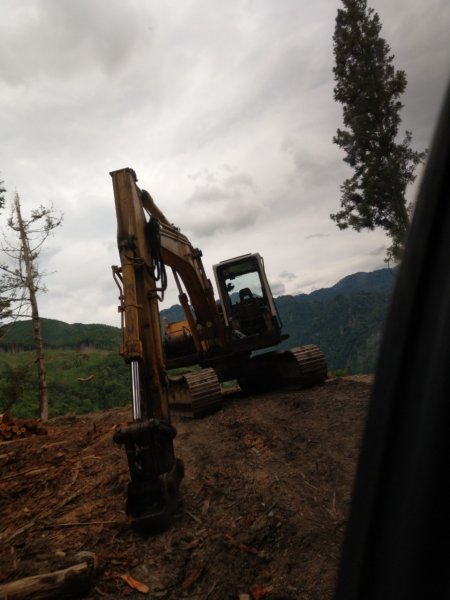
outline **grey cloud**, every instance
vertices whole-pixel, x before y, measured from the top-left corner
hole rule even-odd
[[[296,274],[295,274],[292,272],[285,270],[279,274],[279,276],[280,278],[285,279],[288,281],[292,281],[292,280],[296,279]]]
[[[311,234],[305,237],[305,239],[318,239],[330,237],[330,234],[316,233],[318,234]]]
[[[384,255],[386,251],[386,247],[384,246],[380,246],[375,249],[371,251],[366,253],[367,255],[371,256],[375,256]]]
[[[246,198],[238,199],[231,197],[219,192],[215,198],[211,196],[212,202],[209,206],[203,205],[203,210],[195,210],[193,214],[185,219],[185,226],[187,230],[201,237],[211,235],[217,232],[228,231],[238,231],[254,224],[260,209],[256,201]]]
[[[203,170],[197,172],[189,175],[188,178],[194,181],[201,180],[210,184],[215,184],[217,181],[217,175],[211,171],[207,169],[203,169]]]
[[[289,122],[291,127],[305,90],[315,85],[315,78],[324,79],[322,58],[327,50],[320,52],[320,39],[331,40],[331,24],[329,37],[324,29],[323,12],[314,7],[308,7],[308,17],[313,20],[316,30],[314,60],[308,50],[311,40],[310,34],[298,29],[286,36],[287,23],[302,23],[304,19],[304,8],[300,2],[288,0],[282,3],[263,2],[258,4],[258,10],[252,10],[251,15],[237,2],[222,3],[220,12],[212,8],[210,3],[200,3],[183,24],[182,38],[184,43],[180,49],[177,39],[171,60],[179,59],[179,51],[186,55],[186,39],[197,64],[201,63],[206,89],[202,90],[202,101],[195,104],[194,110],[203,126],[192,132],[191,123],[186,123],[186,127],[179,130],[179,149],[196,142],[202,145],[210,144],[214,139],[245,135],[242,130],[249,130],[263,119],[269,124],[277,120]],[[198,73],[197,68],[188,82],[189,87],[195,94]],[[193,59],[186,65],[192,68]],[[315,58],[321,56],[319,63]],[[184,19],[187,13],[182,13]]]
[[[218,203],[223,200],[239,199],[243,196],[240,190],[232,189],[227,189],[222,185],[204,185],[202,186],[198,186],[188,200],[188,204],[192,206],[203,206],[212,203]]]
[[[57,0],[47,0],[45,2],[11,3],[10,21],[0,26],[4,50],[0,56],[0,69],[3,79],[12,85],[23,85],[53,77],[59,77],[68,81],[81,74],[99,68],[111,74],[123,66],[136,45],[137,32],[141,27],[137,12],[132,10],[116,0],[61,2]]]
[[[59,243],[57,244],[50,238],[47,243],[43,248],[41,253],[40,260],[41,263],[45,263],[50,262],[62,252],[63,248],[61,244],[61,240],[62,234],[59,236]]]
[[[240,190],[242,194],[243,189],[247,189],[253,192],[257,192],[257,187],[251,177],[247,174],[242,173],[238,173],[228,177],[224,179],[224,185],[229,188]]]
[[[277,297],[278,296],[285,294],[286,290],[284,283],[277,281],[276,282],[272,282],[271,281],[270,286],[273,296]]]
[[[289,136],[282,141],[281,150],[287,154],[292,159],[295,169],[296,175],[305,186],[316,189],[325,187],[332,181],[336,181],[336,173],[341,165],[343,155],[340,158],[333,153],[331,137],[335,133],[330,131],[330,139],[325,142],[322,140],[318,141],[316,148],[312,149],[307,147],[299,141]]]
[[[186,203],[187,207],[184,223],[188,230],[199,236],[209,235],[219,231],[238,231],[254,223],[262,209],[255,195],[256,187],[250,175],[243,173],[238,173],[223,178],[218,174],[208,173],[204,182],[199,183]],[[216,184],[210,184],[212,177]]]

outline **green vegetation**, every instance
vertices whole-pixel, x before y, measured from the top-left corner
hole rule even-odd
[[[85,413],[97,410],[126,405],[131,403],[131,386],[129,368],[117,352],[91,352],[87,353],[51,350],[46,352],[48,389],[49,393],[49,418],[68,413]],[[10,410],[15,416],[27,418],[38,416],[38,387],[34,352],[26,351],[15,353],[0,353],[0,412]]]

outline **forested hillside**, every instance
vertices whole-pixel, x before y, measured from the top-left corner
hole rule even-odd
[[[312,343],[320,346],[326,357],[328,366],[332,371],[343,370],[349,373],[370,373],[374,371],[389,298],[389,294],[362,292],[346,295],[338,294],[325,300],[315,300],[309,296],[287,296],[276,299],[285,330],[291,337],[282,344],[282,348]]]
[[[370,272],[362,272],[353,274],[342,279],[332,287],[318,290],[308,295],[286,296],[276,299],[285,330],[290,334],[290,339],[285,342],[283,347],[313,343],[319,345],[326,356],[329,369],[334,371],[342,370],[348,373],[371,373],[375,371],[378,352],[389,302],[394,285],[397,269],[386,268]]]
[[[118,346],[120,338],[120,332],[118,328],[111,326],[99,324],[83,324],[79,323],[71,324],[51,319],[41,319],[43,341],[46,348],[51,349],[82,349],[93,348],[101,350],[115,350]],[[30,350],[34,349],[31,320],[23,320],[3,327],[0,339],[0,350],[13,351]]]
[[[100,409],[128,405],[131,401],[131,384],[129,368],[117,352],[91,352],[87,353],[57,350],[48,350],[46,354],[46,362],[49,399],[49,417],[70,413],[85,413]],[[25,418],[38,416],[38,398],[37,375],[34,352],[26,351],[17,353],[4,353],[0,355],[0,412],[11,411],[16,416]]]

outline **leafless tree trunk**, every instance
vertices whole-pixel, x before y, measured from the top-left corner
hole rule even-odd
[[[0,309],[2,305],[9,311],[8,316],[15,319],[31,314],[33,333],[37,359],[39,404],[39,410],[42,421],[48,420],[48,392],[41,326],[41,322],[38,309],[37,294],[46,291],[45,285],[41,283],[44,273],[40,271],[38,259],[43,245],[49,236],[62,222],[62,215],[58,217],[54,216],[53,208],[48,208],[42,205],[31,211],[31,215],[27,219],[23,217],[21,209],[19,196],[16,192],[11,215],[7,222],[9,228],[14,232],[15,241],[10,238],[2,232],[4,244],[0,244],[0,249],[7,262],[0,264]]]
[[[20,206],[19,195],[16,193],[15,202],[15,207],[17,219],[17,223],[22,247],[22,256],[25,266],[25,275],[26,283],[29,293],[29,300],[31,308],[31,313],[35,346],[37,359],[39,394],[39,406],[40,416],[43,421],[48,421],[48,393],[41,327],[36,294],[35,273],[33,267],[33,255],[31,251],[25,225],[22,218]]]

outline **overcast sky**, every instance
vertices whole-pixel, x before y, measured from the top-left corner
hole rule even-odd
[[[342,152],[331,140],[341,122],[341,106],[333,102],[332,37],[339,0],[172,0],[3,0],[0,24],[0,141],[0,178],[5,181],[8,203],[18,191],[25,215],[38,204],[52,205],[65,216],[63,225],[47,243],[42,259],[48,292],[39,298],[41,316],[65,321],[119,325],[117,291],[111,276],[111,265],[117,264],[115,209],[109,171],[129,166],[136,171],[140,186],[148,190],[164,213],[202,250],[208,274],[212,277],[211,264],[248,252],[261,252],[275,294],[295,294],[332,285],[347,274],[383,268],[387,240],[381,232],[341,232],[328,216],[339,209],[339,186],[347,175]],[[395,68],[406,70],[408,81],[402,127],[412,131],[415,149],[428,147],[450,72],[450,4],[449,0],[368,0],[383,22],[382,34],[395,54]],[[177,302],[175,293],[168,294],[168,305]]]

